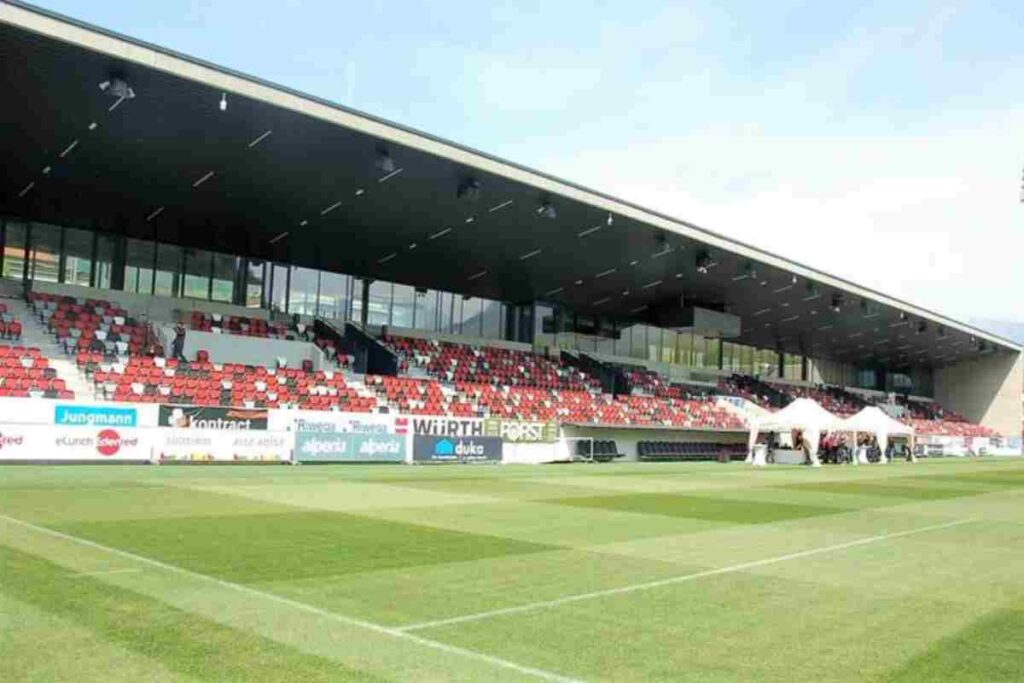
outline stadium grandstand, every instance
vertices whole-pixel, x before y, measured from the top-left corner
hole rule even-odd
[[[0,2],[0,39],[7,96],[0,112],[5,173],[1,190],[0,397],[208,408],[279,409],[555,423],[581,452],[605,459],[678,460],[743,457],[751,416],[780,410],[798,398],[811,399],[841,418],[875,405],[928,438],[1020,437],[1024,375],[1019,344],[687,223],[447,141],[266,82],[18,3]]]

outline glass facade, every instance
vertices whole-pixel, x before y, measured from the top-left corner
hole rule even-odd
[[[235,286],[238,276],[239,259],[233,256],[216,253],[212,255],[212,271],[210,287],[210,298],[214,301],[229,303],[234,302],[234,294]]]
[[[9,280],[31,279],[100,288],[121,287],[127,292],[233,303],[255,308],[266,307],[285,313],[358,321],[361,317],[363,280],[357,277],[166,244],[50,224],[0,220],[2,247],[0,277]],[[556,346],[676,366],[776,377],[780,376],[780,353],[687,332],[670,330],[639,323],[630,325],[582,316],[548,305],[511,306],[503,302],[375,280],[369,286],[367,317],[369,324],[464,335],[472,338],[531,340],[538,346]],[[862,386],[878,386],[880,375],[843,364],[830,365],[806,364],[807,379]],[[805,361],[800,355],[783,354],[781,377],[793,380],[804,379]],[[902,390],[931,388],[929,375],[895,376],[890,382]]]
[[[157,247],[156,252],[155,272],[153,288],[153,294],[160,296],[178,297],[182,295],[183,263],[184,250],[177,246],[160,243]]]
[[[207,251],[190,249],[185,251],[184,284],[182,296],[189,298],[202,299],[208,299],[210,291],[210,280],[212,265],[212,253]]]
[[[247,263],[246,284],[246,289],[244,305],[251,308],[260,308],[266,305],[265,293],[264,282],[265,284],[267,266],[263,262],[255,261],[251,261]]]
[[[96,239],[95,262],[93,280],[93,286],[100,288],[110,288],[112,284],[115,255],[117,244],[114,236],[102,233],[95,233]]]
[[[36,223],[31,226],[30,270],[29,278],[36,281],[59,283],[59,266],[62,232],[59,226],[40,223]]]
[[[287,298],[287,313],[313,316],[317,314],[317,308],[319,288],[319,271],[298,267],[291,267],[289,294]]]
[[[23,223],[12,221],[5,221],[2,235],[4,239],[3,249],[2,278],[7,279],[22,280],[25,276],[27,233],[27,226]]]
[[[128,238],[125,245],[124,290],[129,292],[141,294],[152,294],[153,290],[155,255],[155,242],[137,240]]]
[[[61,256],[64,283],[81,286],[91,286],[92,270],[94,239],[96,233],[79,229],[65,228],[63,236],[63,248]]]

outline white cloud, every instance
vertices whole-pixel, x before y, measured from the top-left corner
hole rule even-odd
[[[1013,131],[1024,130],[1024,116],[1017,114],[991,116],[974,128],[925,130],[918,136],[838,137],[774,137],[717,129],[709,133],[560,154],[546,161],[544,167],[572,179],[892,295],[955,317],[1024,318],[1024,271],[1019,267],[1024,248],[1024,207],[1017,202],[1020,157],[1016,148],[1005,144]]]

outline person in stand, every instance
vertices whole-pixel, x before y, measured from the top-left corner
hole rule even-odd
[[[180,321],[175,328],[175,334],[172,346],[172,357],[179,361],[185,361],[184,352],[183,354],[186,335],[186,330],[183,324]]]

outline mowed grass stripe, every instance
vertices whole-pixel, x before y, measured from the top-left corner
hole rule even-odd
[[[22,519],[49,524],[69,521],[80,522],[131,519],[159,519],[182,517],[284,513],[302,509],[277,503],[251,500],[237,496],[165,486],[124,486],[119,483],[107,488],[94,486],[78,490],[71,488],[44,490],[28,488],[5,490],[0,498],[0,512]]]
[[[836,494],[899,498],[922,501],[947,499],[980,495],[997,489],[990,487],[955,488],[951,487],[929,486],[927,482],[915,483],[907,481],[876,480],[872,481],[842,481],[814,482],[778,485],[772,488],[796,492],[820,492]]]
[[[275,681],[286,680],[325,681],[329,680],[362,681],[380,680],[364,672],[351,670],[335,662],[296,651],[286,646],[251,633],[236,630],[138,594],[86,577],[76,577],[65,568],[0,544],[0,566],[5,567],[0,590],[12,597],[78,624],[131,651],[151,658],[166,668],[194,679],[216,681],[224,680]],[[117,679],[116,672],[111,672],[111,679]]]
[[[937,681],[1024,681],[1024,608],[997,610],[976,620],[972,624],[953,635],[939,641],[907,663],[905,667],[894,673],[889,680],[896,682]]]
[[[618,495],[564,498],[543,501],[547,503],[573,507],[609,509],[649,515],[671,516],[737,524],[761,524],[833,514],[845,511],[841,508],[787,503],[775,503],[712,497],[706,493],[701,495],[639,493]]]
[[[130,520],[56,525],[67,533],[232,582],[249,583],[334,576],[388,569],[405,568],[554,550],[555,546],[335,512],[302,512],[282,514]]]
[[[425,680],[440,680],[450,678],[449,672],[457,672],[454,678],[469,680],[483,680],[478,670],[487,670],[487,680],[498,680],[530,678],[561,683],[575,683],[574,679],[555,673],[520,664],[492,654],[402,632],[395,629],[247,586],[227,581],[165,562],[101,544],[27,521],[0,514],[0,524],[5,524],[50,547],[46,552],[54,552],[53,543],[121,557],[170,574],[179,579],[221,589],[221,595],[206,595],[206,601],[217,605],[214,611],[219,619],[225,604],[239,600],[257,602],[246,606],[246,617],[256,616],[252,623],[256,629],[271,626],[273,636],[295,639],[298,634],[302,644],[321,639],[321,630],[288,628],[300,616],[300,621],[312,619],[319,627],[325,623],[349,630],[349,640],[339,641],[332,637],[331,659],[338,648],[348,648],[346,655],[374,661],[376,669],[408,669],[409,654],[415,650],[415,672]],[[195,595],[182,596],[176,591],[166,592],[166,585],[160,593],[169,600],[181,600],[198,609],[208,609],[194,600]],[[438,657],[458,660],[458,669],[450,661],[442,676],[437,676]],[[264,610],[275,610],[281,623],[264,620]],[[367,639],[382,641],[387,645],[361,643]],[[253,615],[252,606],[260,606]]]

